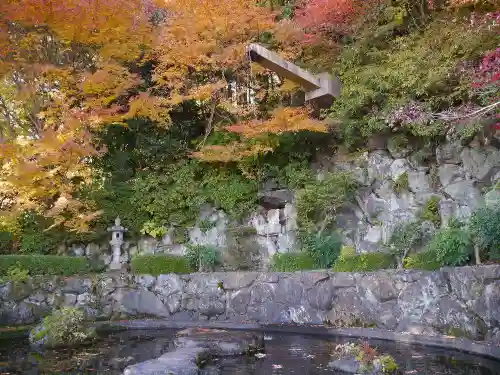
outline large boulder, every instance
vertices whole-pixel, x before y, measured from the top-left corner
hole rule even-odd
[[[257,353],[263,350],[264,344],[263,335],[246,332],[228,332],[223,330],[192,328],[180,331],[174,341],[174,350],[164,354],[158,358],[129,366],[124,371],[124,375],[189,375],[210,374],[210,366],[201,370],[205,365],[209,365],[212,360],[217,358]]]
[[[458,164],[462,161],[460,159],[460,154],[463,150],[463,146],[456,142],[454,143],[446,143],[442,145],[437,146],[436,151],[436,159],[439,164]]]
[[[162,301],[155,293],[143,289],[135,290],[119,289],[111,294],[111,298],[115,300],[120,306],[122,311],[132,316],[140,315],[164,317],[170,316],[170,312],[169,310]]]
[[[380,354],[367,343],[359,344],[357,345],[353,343],[344,343],[336,346],[332,354],[334,360],[329,363],[327,367],[340,371],[344,373],[374,375],[395,375],[400,373],[398,365],[392,356],[385,354]]]
[[[460,155],[465,169],[468,175],[481,182],[490,182],[491,178],[498,172],[500,171],[500,150],[493,147],[484,147],[480,149],[472,148],[464,148]]]
[[[445,187],[444,192],[448,195],[460,206],[468,207],[472,211],[476,209],[481,206],[484,201],[480,190],[475,181],[471,180],[463,181],[452,183]]]
[[[85,313],[75,308],[70,308],[66,307],[56,311],[43,319],[42,323],[33,328],[30,332],[29,339],[31,345],[36,348],[74,347],[80,345],[90,342],[95,339],[96,335],[95,329],[89,327],[84,323],[85,319]]]
[[[375,180],[383,180],[387,178],[391,178],[391,165],[393,164],[394,160],[387,151],[381,150],[377,150],[370,154],[368,158],[368,177],[370,182],[373,182]]]

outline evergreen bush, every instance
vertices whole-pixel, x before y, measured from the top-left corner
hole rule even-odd
[[[372,253],[365,253],[357,255],[348,254],[342,253],[336,261],[333,268],[334,272],[368,272],[384,269],[395,268],[395,259],[392,254],[377,252]]]
[[[182,274],[187,274],[194,271],[190,266],[189,261],[187,257],[161,254],[155,254],[153,255],[140,255],[133,258],[131,262],[131,269],[134,274],[144,274],[156,276],[158,275],[171,273]]]
[[[431,254],[435,254],[437,263],[438,262],[443,266],[461,266],[466,264],[470,259],[473,253],[473,244],[471,235],[467,230],[461,229],[449,228],[439,231],[436,235],[430,242],[427,249]]]
[[[273,271],[278,272],[292,272],[306,270],[312,270],[316,268],[316,261],[309,253],[305,252],[299,252],[295,253],[277,253],[273,255],[271,267]]]
[[[99,269],[93,268],[86,257],[55,256],[55,255],[34,255],[0,255],[0,275],[8,275],[10,270],[14,267],[28,272],[30,276],[41,275],[58,275],[67,276],[102,271]]]

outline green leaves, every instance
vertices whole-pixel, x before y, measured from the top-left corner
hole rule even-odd
[[[469,99],[474,95],[467,79],[461,79],[461,75],[467,74],[458,70],[459,63],[476,59],[481,53],[496,46],[495,30],[481,25],[472,29],[463,21],[456,21],[435,19],[421,32],[413,32],[404,36],[391,39],[387,38],[383,43],[369,43],[371,36],[367,35],[356,44],[345,47],[335,69],[339,72],[344,85],[342,95],[333,105],[328,116],[342,121],[343,133],[347,143],[368,138],[373,134],[390,130],[387,124],[380,120],[389,112],[405,103],[416,100],[427,103],[431,111],[448,107]],[[420,126],[408,130],[418,136],[431,137],[436,132],[431,129],[442,126],[439,122],[425,124],[426,131],[424,135]]]
[[[458,266],[465,265],[470,258],[473,252],[472,236],[469,232],[461,229],[446,229],[439,231],[429,244],[427,249],[431,254],[434,253],[436,261],[440,263],[443,266]]]
[[[317,268],[315,260],[309,253],[305,252],[298,252],[296,253],[277,253],[273,256],[272,261],[272,270],[276,272],[292,272],[304,270],[312,270]]]
[[[143,274],[151,275],[155,276],[163,274],[175,273],[180,274],[186,274],[191,272],[197,268],[190,268],[188,259],[184,257],[161,254],[157,254],[153,255],[140,255],[133,258],[131,262],[131,266],[133,273],[138,275]]]
[[[301,189],[297,191],[297,204],[298,220],[301,227],[312,232],[326,228],[332,220],[339,209],[352,198],[356,187],[356,184],[349,173],[345,172],[329,173],[321,180],[314,181],[307,184]]]
[[[339,235],[335,233],[327,236],[318,236],[315,234],[309,234],[302,237],[302,249],[310,254],[311,257],[315,260],[316,268],[323,269],[331,268],[338,257],[342,246],[342,241]]]
[[[5,255],[0,257],[0,275],[8,275],[10,270],[14,267],[27,272],[32,276],[37,275],[62,275],[67,276],[87,273],[93,271],[88,261],[85,257],[56,256],[48,255]]]
[[[365,253],[358,255],[341,254],[335,263],[333,268],[335,272],[369,272],[384,269],[394,268],[395,262],[394,258],[391,254],[376,252],[378,253]]]
[[[219,250],[213,246],[191,245],[187,247],[186,258],[191,268],[194,270],[200,271],[208,269],[213,271],[214,267],[219,264],[221,260]]]
[[[469,223],[469,229],[474,236],[474,240],[480,248],[481,250],[485,250],[488,254],[491,260],[500,260],[500,208],[499,204],[494,206],[481,208],[473,214]]]

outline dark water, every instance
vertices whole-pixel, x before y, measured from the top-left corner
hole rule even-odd
[[[175,330],[147,330],[145,331],[128,331],[110,334],[93,346],[71,351],[67,350],[48,351],[42,355],[30,352],[26,340],[0,341],[0,375],[15,374],[39,375],[44,374],[102,374],[119,375],[127,365],[158,357],[172,348],[172,337]],[[216,363],[221,375],[274,375],[295,374],[299,375],[342,374],[327,368],[327,364],[331,359],[330,355],[337,344],[347,340],[284,334],[266,334],[266,356],[260,359],[254,358],[241,358],[225,359]],[[465,354],[435,349],[406,346],[392,343],[371,341],[371,345],[377,347],[380,352],[387,352],[393,355],[403,371],[404,375],[500,375],[500,363]]]

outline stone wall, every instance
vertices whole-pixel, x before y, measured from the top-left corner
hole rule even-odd
[[[352,172],[360,185],[355,202],[347,206],[336,218],[336,226],[343,235],[345,244],[356,247],[357,252],[383,251],[397,225],[416,219],[431,197],[439,198],[440,227],[445,227],[452,217],[467,219],[475,209],[486,203],[499,201],[500,190],[491,188],[500,178],[500,150],[494,146],[481,144],[476,140],[466,145],[454,141],[435,147],[418,148],[407,144],[396,147],[396,141],[381,139],[368,146],[370,151],[354,155],[344,155],[337,153],[332,156],[320,156],[312,166],[317,172],[319,178],[327,172],[346,170]],[[205,223],[205,227],[198,225],[187,229],[187,241],[181,243],[174,235],[172,230],[162,238],[143,237],[137,242],[129,242],[125,244],[122,260],[125,264],[136,253],[158,253],[185,254],[186,244],[215,246],[224,252],[233,247],[229,233],[232,227],[249,228],[245,240],[258,254],[255,268],[265,270],[273,254],[300,250],[296,244],[297,214],[294,202],[294,193],[271,181],[267,181],[259,194],[261,209],[239,223],[231,222],[224,212],[208,207],[200,212],[198,223]],[[97,252],[103,263],[110,264],[109,244],[75,246],[70,250],[70,254],[91,256]],[[427,221],[422,223],[424,230],[431,232],[437,230],[435,223]],[[398,191],[396,184],[404,173],[407,179],[407,185]]]
[[[156,239],[150,236],[144,236],[137,241],[129,241],[125,233],[125,241],[122,251],[121,262],[125,264],[136,254],[154,254],[163,253],[177,255],[185,255],[188,245],[199,245],[216,247],[222,252],[225,258],[224,266],[231,270],[231,261],[227,259],[236,245],[234,244],[235,236],[238,231],[245,232],[239,240],[248,249],[242,249],[247,252],[244,257],[249,258],[252,251],[256,252],[255,266],[251,269],[266,269],[271,257],[276,253],[282,253],[296,250],[295,243],[297,225],[296,212],[290,192],[281,190],[268,191],[265,199],[273,199],[273,206],[259,210],[242,222],[237,223],[231,222],[223,211],[211,208],[207,208],[200,213],[198,222],[205,224],[187,228],[179,228],[187,233],[187,237],[183,243],[176,239],[174,227],[160,239]],[[111,261],[111,253],[109,244],[78,244],[65,251],[71,255],[92,257],[97,258],[105,265],[109,265]]]
[[[407,144],[398,147],[390,140],[382,139],[371,146],[372,151],[352,156],[337,154],[331,157],[321,157],[315,165],[318,172],[346,170],[351,171],[361,186],[357,193],[356,202],[345,208],[344,212],[337,219],[337,224],[343,231],[346,243],[355,247],[358,252],[380,251],[389,240],[397,225],[415,220],[425,207],[430,198],[435,197],[439,198],[439,210],[440,222],[437,229],[435,224],[429,221],[422,223],[425,231],[432,231],[447,226],[451,218],[467,220],[474,211],[484,204],[499,201],[500,190],[490,188],[500,180],[500,149],[491,145],[481,145],[477,140],[467,145],[454,141],[435,147],[414,148]],[[401,189],[396,188],[403,174],[406,185]]]
[[[35,322],[55,308],[63,306],[74,306],[84,309],[90,318],[119,319],[150,316],[182,321],[211,320],[237,322],[278,323],[321,323],[327,321],[345,324],[363,324],[391,330],[418,333],[460,333],[476,338],[500,342],[500,265],[446,269],[435,272],[390,270],[364,274],[333,273],[324,271],[289,273],[274,273],[244,272],[154,276],[102,275],[85,278],[44,278],[32,279],[25,284],[0,284],[0,324],[26,324]]]

